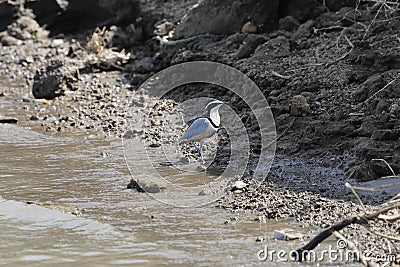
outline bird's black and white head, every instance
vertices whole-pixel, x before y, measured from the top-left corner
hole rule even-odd
[[[218,127],[219,127],[220,123],[219,109],[223,103],[222,101],[216,100],[215,101],[209,102],[206,107],[206,109],[208,112],[209,119],[213,122],[212,123]]]

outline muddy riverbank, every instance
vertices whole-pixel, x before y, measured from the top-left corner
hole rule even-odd
[[[233,211],[246,210],[267,219],[292,217],[302,224],[324,228],[362,211],[351,191],[343,185],[347,182],[362,187],[379,187],[375,193],[361,192],[362,200],[372,209],[400,192],[397,180],[387,180],[380,178],[400,174],[400,44],[398,38],[400,23],[395,19],[398,9],[392,13],[370,3],[363,5],[334,6],[330,0],[327,7],[315,6],[315,12],[290,12],[280,9],[276,18],[270,15],[275,24],[260,20],[259,12],[251,13],[252,8],[242,7],[245,15],[251,16],[255,23],[246,18],[216,27],[219,16],[203,25],[209,6],[190,9],[196,1],[160,3],[156,1],[132,1],[131,10],[136,15],[127,18],[120,9],[115,9],[107,16],[112,17],[117,14],[120,20],[108,21],[93,17],[81,30],[51,28],[58,23],[37,12],[34,5],[21,3],[20,8],[9,3],[10,13],[17,15],[2,28],[0,52],[0,73],[3,81],[0,96],[3,116],[17,119],[20,126],[60,137],[73,133],[102,137],[143,139],[155,154],[174,143],[185,128],[185,124],[172,124],[169,115],[178,115],[183,111],[178,104],[187,99],[201,97],[219,98],[235,110],[250,132],[257,132],[257,124],[251,111],[241,100],[218,88],[196,84],[181,87],[155,107],[149,118],[145,118],[152,96],[140,85],[158,71],[179,63],[200,60],[216,61],[231,66],[242,72],[258,85],[271,107],[277,131],[276,156],[266,181],[260,184],[250,178],[254,162],[250,162],[245,176],[239,178],[247,184],[243,190],[230,191],[216,202],[216,206]],[[345,235],[362,248],[377,253],[398,253],[398,241],[383,239],[358,226],[352,226],[343,231]],[[221,152],[213,161],[210,168],[221,168],[229,159],[230,143],[226,132],[220,131],[214,141],[205,145],[206,152],[216,146]],[[400,236],[398,222],[387,224],[376,222],[371,227],[388,235]],[[136,115],[133,128],[126,130],[127,108]],[[255,33],[234,25],[243,25],[250,22],[258,26]],[[255,136],[250,143],[255,155],[259,150],[260,140]],[[236,7],[232,5],[223,12],[230,20],[239,19],[231,16]],[[193,150],[187,148],[183,152],[194,163],[197,159]],[[120,187],[128,185],[128,180],[119,182]],[[96,26],[106,26],[105,30],[95,30]],[[65,13],[66,20],[76,13]],[[147,119],[152,128],[143,124]],[[221,1],[214,9],[224,5]]]

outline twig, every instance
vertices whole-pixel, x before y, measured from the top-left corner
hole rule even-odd
[[[280,78],[289,80],[293,78],[290,76],[286,76],[278,73],[272,70],[271,73],[272,75]]]
[[[381,179],[385,179],[396,178],[400,178],[400,175],[388,175],[390,176],[385,176],[378,178]]]
[[[400,185],[400,182],[396,183],[393,183],[381,185],[374,187],[368,188],[370,187],[366,187],[352,186],[353,189],[363,191],[369,191],[373,192],[377,191],[377,189],[385,188],[387,187],[391,187],[395,185]],[[398,175],[394,176],[386,176],[378,178],[381,180],[384,179],[396,178],[400,178],[400,176],[396,176]]]
[[[363,191],[371,191],[373,192],[377,190],[375,188],[363,187],[356,186],[352,186],[353,189]]]
[[[395,78],[391,81],[387,83],[384,87],[380,89],[376,92],[373,95],[363,102],[359,103],[356,107],[356,109],[360,108],[362,105],[367,104],[373,99],[380,93],[384,90],[390,85],[397,79],[397,77]]]
[[[350,40],[345,34],[344,36],[346,40],[352,49],[353,47],[354,49],[354,46],[352,42]]]
[[[365,207],[361,199],[357,193],[351,185],[350,183],[346,182],[345,185],[348,189],[349,188],[358,200],[362,208],[365,213],[367,212]]]
[[[377,45],[379,45],[384,42],[387,41],[389,41],[391,39],[397,39],[395,40],[400,41],[398,38],[399,38],[398,35],[399,34],[393,34],[395,35],[391,35],[384,38],[380,40],[373,42],[375,43],[370,44],[371,47],[373,47]]]
[[[399,198],[400,198],[400,193],[399,193],[393,197],[388,201],[389,203],[395,201]]]
[[[382,214],[388,211],[393,209],[398,208],[400,207],[400,202],[398,203],[389,205],[379,210],[369,214],[364,215],[363,217],[364,217],[368,220],[374,219],[375,218],[381,214]],[[383,206],[382,204],[381,206]]]
[[[388,215],[384,215],[382,214],[377,217],[377,218],[381,220],[388,221],[395,221],[399,219],[400,219],[400,214]]]
[[[381,11],[382,7],[382,5],[381,5],[378,10],[376,14],[369,25],[368,26],[363,37],[363,40],[365,40],[365,39],[368,34],[371,27],[375,22],[378,16]]]
[[[320,31],[325,31],[336,30],[341,29],[341,30],[345,29],[345,27],[337,25],[333,26],[320,28],[314,28],[313,33],[314,31],[314,34],[318,33]]]
[[[345,58],[353,51],[354,47],[355,46],[351,47],[351,49],[340,57],[333,61],[327,63],[326,65],[329,66],[334,64],[341,60],[343,60]]]

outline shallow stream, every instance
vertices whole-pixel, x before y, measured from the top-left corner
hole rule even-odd
[[[117,140],[102,140],[92,136],[79,136],[59,137],[42,134],[18,125],[1,124],[0,129],[0,171],[1,186],[0,191],[0,263],[12,266],[29,265],[79,264],[102,265],[158,266],[163,264],[180,265],[254,265],[260,262],[257,257],[257,252],[267,244],[274,249],[296,249],[301,243],[272,240],[273,230],[286,227],[297,228],[297,224],[291,221],[259,223],[255,214],[245,213],[235,214],[215,207],[215,202],[200,207],[182,208],[162,203],[150,195],[127,189],[126,185],[131,178],[124,160],[121,142]],[[73,205],[82,210],[82,217],[66,213]],[[138,165],[145,155],[138,154]],[[25,203],[39,201],[42,205]],[[256,238],[263,238],[264,242],[256,242]],[[146,175],[146,169],[142,169],[143,174]],[[283,263],[276,262],[277,267]]]

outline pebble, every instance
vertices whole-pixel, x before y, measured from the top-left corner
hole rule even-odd
[[[206,167],[205,167],[201,165],[200,165],[198,166],[197,166],[195,170],[199,172],[203,172],[206,171]]]
[[[274,230],[274,239],[288,241],[290,240],[303,239],[304,236],[300,233],[296,233],[293,229],[286,228],[284,229],[278,230]]]
[[[247,186],[247,183],[246,183],[242,181],[236,181],[232,186],[231,191],[239,191],[243,189]]]
[[[395,118],[400,118],[400,106],[396,104],[392,104],[389,109],[389,113],[392,118],[397,119]]]
[[[64,44],[64,40],[62,39],[53,39],[51,43],[51,47],[59,47],[63,45]]]
[[[18,119],[14,118],[0,117],[0,123],[18,123]]]
[[[291,16],[289,16],[279,19],[279,29],[291,32],[293,32],[297,31],[297,30],[300,25],[299,21],[295,18]]]
[[[291,100],[290,105],[290,109],[291,115],[296,116],[304,116],[309,114],[311,110],[306,98],[302,95],[295,95]]]
[[[39,119],[39,117],[35,115],[32,115],[29,119],[29,120],[34,121],[40,120]]]
[[[158,193],[166,189],[166,187],[161,185],[153,184],[147,184],[140,182],[140,184],[135,181],[137,180],[131,179],[127,186],[128,189],[134,189],[138,191],[139,192],[154,193]]]
[[[160,147],[161,145],[162,144],[157,142],[157,144],[155,141],[153,144],[152,142],[149,146],[149,147],[154,148]]]

